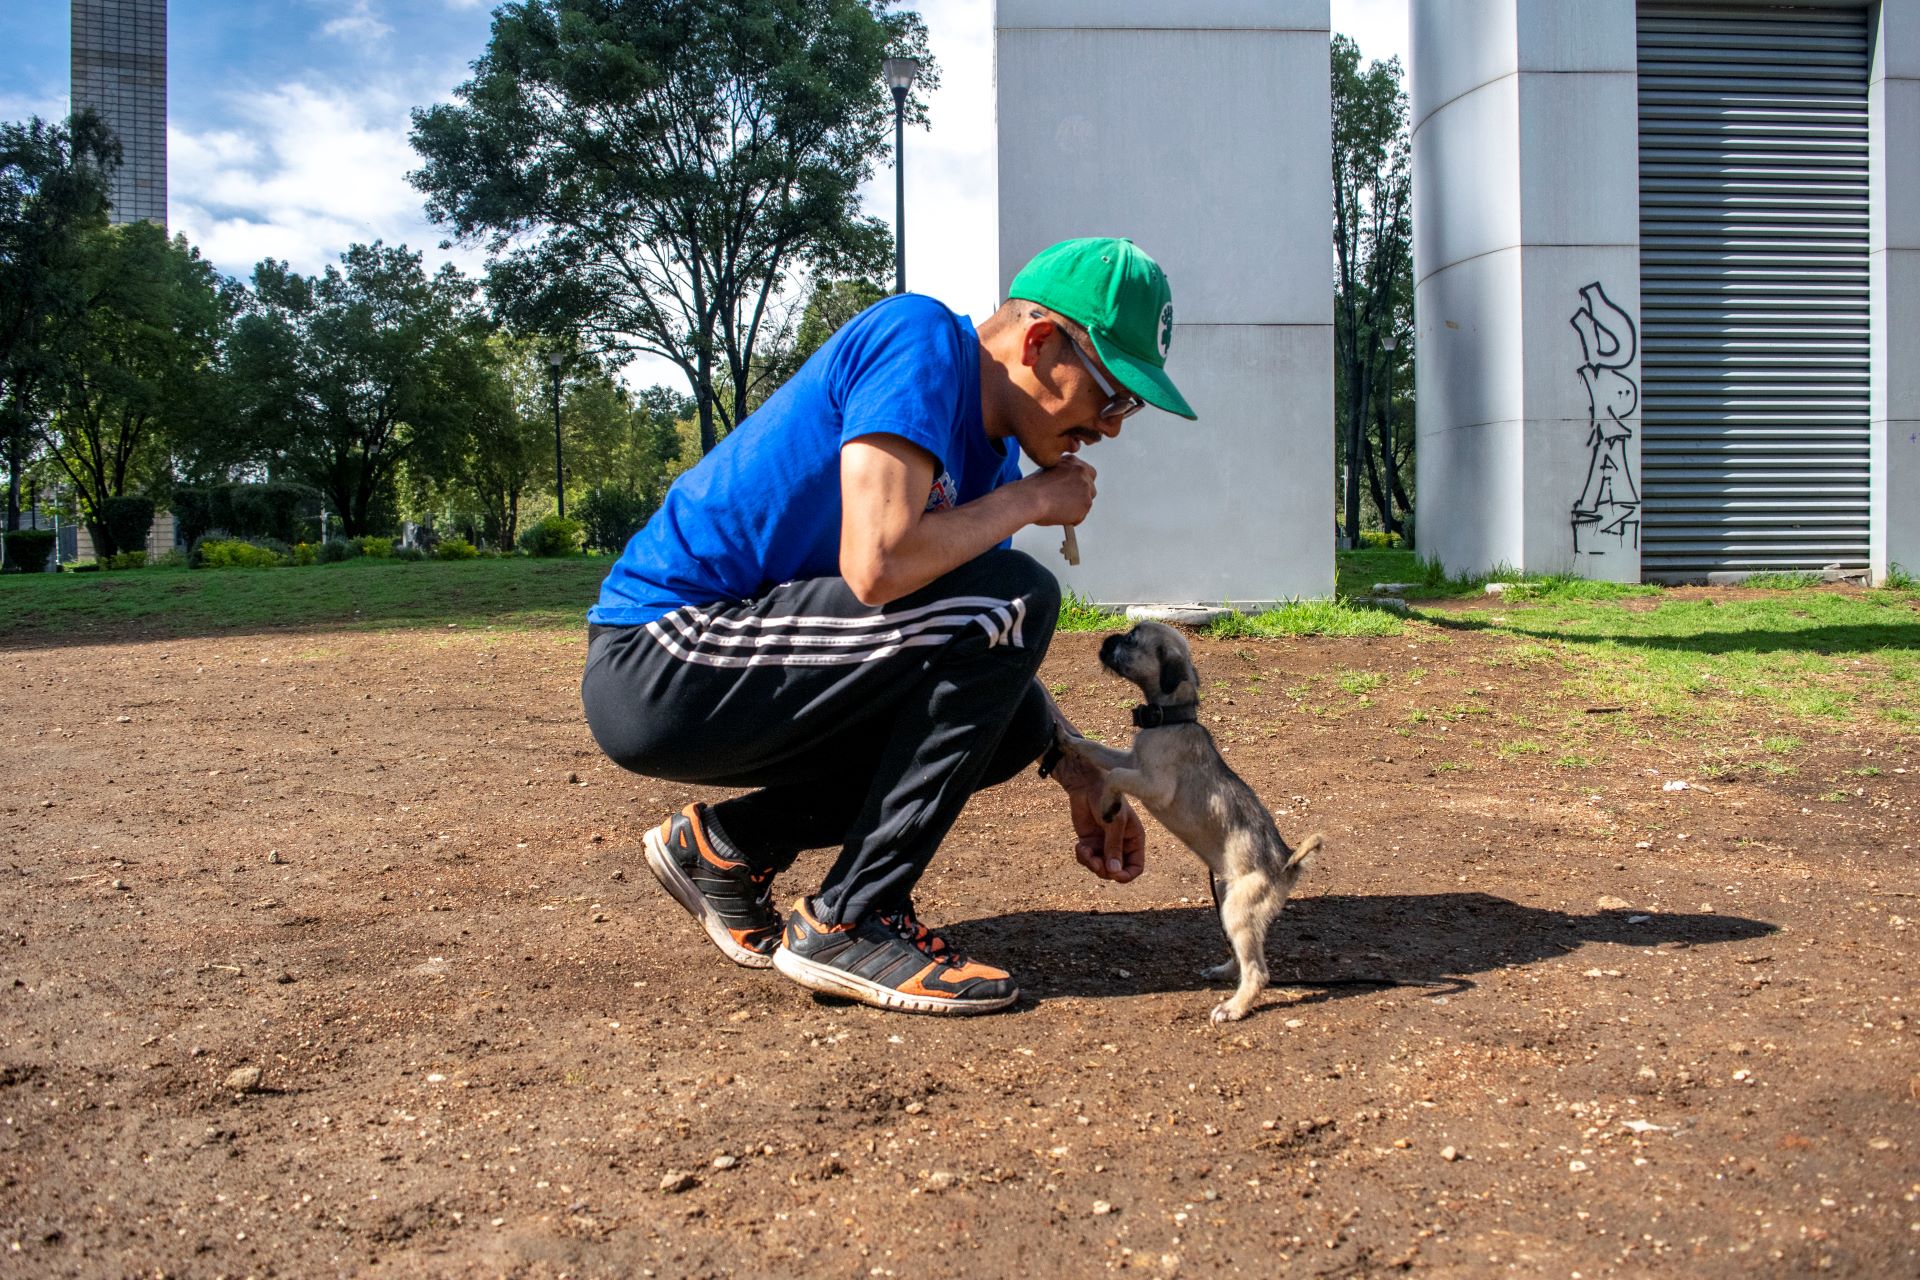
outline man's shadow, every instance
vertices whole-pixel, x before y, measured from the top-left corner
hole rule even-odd
[[[1374,993],[1397,984],[1434,996],[1473,987],[1469,975],[1569,955],[1588,943],[1610,943],[1650,950],[1661,945],[1697,946],[1749,940],[1776,932],[1778,926],[1762,921],[1720,914],[1613,911],[1578,914],[1528,906],[1482,892],[1403,895],[1324,895],[1293,898],[1269,931],[1267,951],[1273,987],[1324,988],[1306,1003]],[[1212,907],[1202,906],[1119,912],[1026,911],[971,921],[953,930],[961,945],[1018,974],[1028,997],[1095,997],[1230,989],[1202,978],[1199,971],[1226,958],[1229,949]]]

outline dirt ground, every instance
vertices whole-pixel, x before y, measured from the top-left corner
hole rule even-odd
[[[1114,888],[1074,866],[1059,791],[1029,775],[975,801],[919,891],[921,914],[1023,981],[1011,1013],[949,1022],[822,1002],[779,977],[727,965],[648,877],[638,839],[669,808],[704,793],[626,776],[600,759],[578,715],[579,633],[479,630],[270,634],[0,651],[7,692],[0,804],[0,1275],[1012,1276],[1021,1274],[1731,1276],[1920,1275],[1920,1059],[1915,739],[1888,726],[1782,727],[1758,711],[1679,731],[1568,701],[1557,668],[1508,662],[1509,641],[1418,624],[1393,640],[1198,641],[1207,721],[1291,837],[1324,831],[1327,851],[1273,931],[1276,986],[1246,1022],[1210,1027],[1215,992],[1195,972],[1222,952],[1198,861],[1159,831],[1142,879]],[[1096,671],[1096,636],[1062,636],[1042,673],[1081,727],[1123,737],[1130,691]],[[1782,767],[1760,745],[1780,732],[1803,739]],[[810,890],[818,858],[785,877],[782,898]]]

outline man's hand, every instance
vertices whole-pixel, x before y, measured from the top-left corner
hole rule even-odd
[[[1142,824],[1130,805],[1122,799],[1119,811],[1111,823],[1102,822],[1095,811],[1099,788],[1068,790],[1071,818],[1076,833],[1075,857],[1080,863],[1097,876],[1119,883],[1128,883],[1144,871],[1145,834]]]
[[[1112,823],[1100,821],[1096,807],[1105,781],[1100,770],[1084,760],[1067,755],[1055,766],[1052,775],[1068,793],[1071,820],[1076,833],[1075,858],[1095,875],[1121,884],[1134,880],[1144,869],[1145,836],[1142,823],[1124,798]]]

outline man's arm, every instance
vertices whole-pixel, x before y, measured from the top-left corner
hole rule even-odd
[[[1066,755],[1055,764],[1050,774],[1068,793],[1071,819],[1076,833],[1075,860],[1099,877],[1126,884],[1144,871],[1145,835],[1140,819],[1125,799],[1112,822],[1100,821],[1097,804],[1104,780],[1099,770],[1087,762]],[[1057,725],[1075,737],[1080,735],[1049,694],[1048,704]]]
[[[948,510],[929,512],[924,509],[935,477],[935,459],[927,450],[897,435],[873,434],[850,440],[841,449],[842,524],[840,546],[840,573],[861,603],[878,606],[913,592],[993,548],[1029,524],[1074,524],[1085,518],[1095,493],[1093,468],[1071,456],[1054,467],[1006,484],[979,498]]]

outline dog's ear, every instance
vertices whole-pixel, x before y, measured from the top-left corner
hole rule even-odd
[[[1176,649],[1169,648],[1162,651],[1159,678],[1160,689],[1163,696],[1170,703],[1197,699],[1197,675],[1190,661]]]

